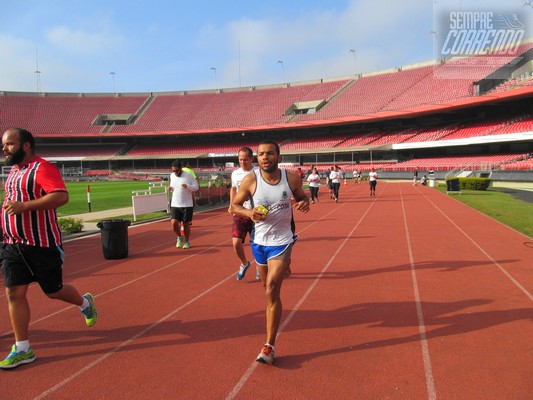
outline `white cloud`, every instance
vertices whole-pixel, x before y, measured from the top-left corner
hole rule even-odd
[[[33,92],[37,90],[36,65],[36,47],[35,43],[5,35],[0,35],[0,54],[2,57],[2,62],[0,62],[0,90],[15,91],[31,91]]]
[[[48,30],[46,34],[46,38],[49,43],[55,46],[59,49],[72,54],[83,55],[92,55],[102,53],[106,53],[111,54],[117,51],[117,47],[120,46],[123,41],[121,37],[115,33],[107,31],[87,32],[76,30],[66,26],[56,26]]]
[[[211,26],[203,31],[201,42],[208,43],[208,36],[216,37],[220,42],[231,43],[240,42],[242,72],[248,82],[260,83],[279,82],[281,78],[280,65],[276,64],[281,58],[284,62],[286,80],[305,80],[348,75],[353,73],[353,56],[348,50],[353,47],[356,51],[357,68],[358,72],[387,68],[400,65],[401,61],[416,52],[420,53],[418,61],[425,61],[432,57],[432,47],[429,35],[432,22],[432,13],[431,4],[426,0],[410,0],[408,4],[379,0],[352,0],[345,9],[335,10],[317,9],[303,10],[300,14],[284,14],[280,17],[251,19],[243,18],[232,21],[223,26],[215,27]],[[235,76],[236,52],[226,48],[226,52],[233,56],[226,58],[227,65],[218,69],[221,82],[225,81],[222,71],[227,70],[229,76]]]

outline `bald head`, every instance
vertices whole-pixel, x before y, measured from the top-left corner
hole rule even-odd
[[[34,149],[35,143],[33,135],[27,130],[19,128],[10,128],[3,134],[2,141],[2,148],[5,158],[5,163],[8,165],[19,165],[24,164],[34,157]]]

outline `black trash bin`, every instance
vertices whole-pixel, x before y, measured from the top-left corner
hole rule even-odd
[[[105,259],[120,259],[128,256],[128,228],[131,224],[130,220],[120,219],[113,220],[104,220],[97,223],[97,227],[100,228],[102,241],[103,253]]]
[[[458,178],[453,178],[446,180],[447,192],[460,192],[460,183]]]

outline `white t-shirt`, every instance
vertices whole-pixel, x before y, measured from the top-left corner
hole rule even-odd
[[[320,176],[317,174],[310,174],[307,178],[308,183],[309,181],[309,186],[312,187],[319,187],[320,185]]]
[[[231,177],[231,183],[232,187],[235,187],[236,191],[237,192],[238,192],[241,184],[246,175],[247,175],[251,172],[258,169],[257,167],[253,167],[251,170],[247,171],[243,170],[242,167],[232,172]],[[251,203],[249,199],[247,201],[243,203],[243,207],[247,209],[252,209]]]
[[[331,182],[334,183],[340,183],[341,176],[340,172],[336,171],[331,171],[330,175],[329,176]]]
[[[376,181],[378,177],[378,176],[377,172],[373,171],[372,170],[369,174],[369,181]]]
[[[172,194],[171,207],[193,207],[193,197],[192,193],[199,189],[198,183],[191,174],[187,172],[182,170],[181,174],[178,178],[175,173],[170,173],[170,182],[169,186],[172,188]],[[183,188],[182,185],[184,182],[187,186],[187,188]]]

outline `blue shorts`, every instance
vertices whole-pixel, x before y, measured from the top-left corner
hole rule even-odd
[[[268,260],[279,256],[285,253],[293,245],[297,238],[297,236],[293,236],[294,241],[288,244],[277,246],[266,246],[257,244],[252,242],[251,246],[253,254],[255,260],[258,265],[266,266],[268,264]]]

